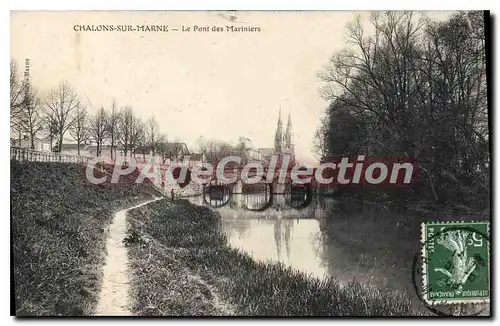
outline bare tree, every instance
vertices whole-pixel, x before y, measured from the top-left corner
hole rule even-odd
[[[313,137],[313,150],[317,157],[320,161],[325,158],[326,152],[326,148],[327,128],[326,121],[328,120],[322,120],[320,125],[316,130]]]
[[[131,130],[134,118],[132,108],[127,106],[128,107],[123,108],[120,117],[118,124],[119,135],[119,143],[123,148],[125,158],[130,150],[131,136]]]
[[[147,147],[147,144],[146,127],[144,123],[138,119],[137,119],[134,127],[132,141],[133,146],[134,150],[134,157],[137,152],[143,155],[142,156],[143,161],[145,161],[145,155],[150,153],[150,149],[148,145]]]
[[[22,109],[23,101],[23,96],[25,92],[25,85],[24,81],[20,75],[17,62],[13,59],[11,59],[10,64],[10,126],[18,132],[19,143],[21,139],[21,128],[19,125],[19,116]]]
[[[42,118],[42,126],[43,130],[47,135],[50,140],[50,151],[54,151],[54,145],[53,147],[54,138],[57,134],[57,126],[58,126],[57,122],[52,116],[45,114],[44,114]]]
[[[18,113],[21,108],[23,102],[23,98],[25,86],[25,84],[21,76],[20,77],[17,61],[11,58],[10,65],[10,100],[11,120]]]
[[[29,135],[30,141],[30,148],[35,150],[34,141],[36,135],[44,128],[43,121],[43,110],[42,103],[36,91],[29,86],[25,88],[25,93],[22,106],[18,114],[17,120],[18,120],[17,124],[20,131],[24,133]]]
[[[462,12],[451,15],[448,20],[436,22],[411,12],[376,12],[369,17],[373,33],[367,33],[359,19],[350,24],[347,29],[348,47],[333,55],[328,65],[320,76],[326,83],[324,95],[330,102],[327,112],[324,152],[331,156],[361,151],[367,155],[402,157],[417,159],[422,173],[422,181],[407,198],[426,198],[437,205],[451,201],[483,205],[488,201],[489,165],[489,152],[484,24],[481,12]]]
[[[108,127],[109,135],[111,150],[111,159],[113,159],[115,155],[116,145],[118,141],[118,136],[119,126],[118,126],[120,118],[120,113],[117,107],[115,99],[113,99],[113,100],[110,111],[108,117]]]
[[[75,123],[70,127],[69,131],[70,135],[74,138],[77,144],[77,152],[80,156],[80,146],[86,142],[90,136],[90,132],[89,119],[86,107],[80,104],[75,112]]]
[[[199,152],[205,156],[208,162],[215,164],[222,159],[227,156],[238,154],[242,154],[240,150],[236,147],[227,142],[218,140],[210,139],[206,139],[200,136],[197,141],[198,148]]]
[[[124,154],[126,157],[128,152],[132,152],[138,145],[139,140],[144,129],[141,122],[134,114],[133,110],[130,106],[126,106],[121,112],[119,121],[118,126],[118,131],[119,135],[118,139],[120,144],[124,149]]]
[[[158,122],[156,120],[154,116],[153,116],[147,121],[146,128],[146,133],[147,141],[146,139],[147,146],[151,148],[152,154],[153,155],[155,155],[156,150],[161,139],[160,134]]]
[[[50,91],[46,100],[46,113],[50,118],[51,121],[55,122],[57,132],[56,135],[58,138],[58,147],[57,151],[60,152],[62,148],[64,135],[75,122],[75,111],[79,108],[80,102],[76,93],[72,87],[65,80],[56,88]]]
[[[236,145],[235,149],[242,151],[253,148],[252,147],[252,143],[250,138],[242,136],[241,135],[238,139],[237,145]]]
[[[97,149],[96,150],[96,155],[99,157],[102,153],[102,148],[103,142],[107,139],[109,135],[108,130],[108,116],[106,112],[102,106],[98,111],[90,120],[89,133],[92,138],[96,144]]]
[[[162,163],[165,164],[166,160],[170,157],[170,153],[168,149],[168,136],[165,134],[160,134],[159,137],[158,143],[156,149],[156,154],[160,155],[162,159]]]

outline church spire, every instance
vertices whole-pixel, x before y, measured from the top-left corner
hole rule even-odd
[[[275,137],[275,141],[274,148],[275,152],[281,152],[283,149],[283,128],[281,118],[281,107],[279,111],[279,116],[276,130]]]
[[[289,111],[287,125],[285,135],[284,137],[286,146],[289,150],[290,149],[293,144],[293,132],[292,128],[291,115]]]

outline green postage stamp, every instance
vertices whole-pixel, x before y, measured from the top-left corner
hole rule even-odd
[[[430,305],[468,303],[488,303],[490,296],[490,257],[489,222],[427,222],[421,224],[422,260],[422,290],[426,303]]]

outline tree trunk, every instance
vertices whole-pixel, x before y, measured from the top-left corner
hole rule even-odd
[[[34,136],[33,132],[30,132],[30,136],[31,148],[33,150],[35,149],[34,142]]]
[[[114,152],[113,154],[114,148],[114,133],[111,133],[111,149],[110,147],[111,155],[111,160],[113,160],[114,156]]]
[[[63,152],[62,151],[63,141],[63,135],[64,134],[60,133],[59,138],[59,153]]]

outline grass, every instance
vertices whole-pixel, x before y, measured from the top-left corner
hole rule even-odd
[[[276,263],[256,262],[248,255],[230,247],[219,228],[220,216],[209,208],[193,205],[184,200],[172,201],[162,200],[129,212],[129,235],[127,241],[129,248],[129,256],[133,271],[131,283],[134,295],[133,312],[138,315],[223,315],[231,314],[250,316],[399,316],[414,315],[409,298],[399,292],[385,292],[355,281],[343,286],[333,278],[321,280]]]
[[[11,161],[11,212],[15,307],[16,316],[45,316],[92,315],[98,300],[105,249],[106,230],[115,211],[151,197],[153,192],[148,185],[133,185],[129,183],[114,184],[106,183],[96,185],[86,182],[84,166],[61,163],[21,162]]]

